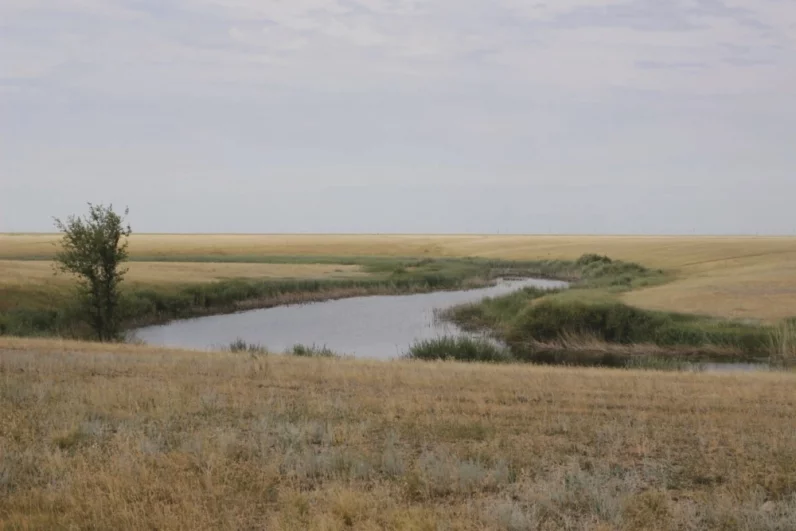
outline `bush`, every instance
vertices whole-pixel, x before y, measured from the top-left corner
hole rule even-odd
[[[427,360],[441,360],[452,359],[460,361],[483,362],[508,362],[513,361],[513,357],[507,349],[492,342],[485,338],[475,338],[463,336],[457,337],[451,337],[447,336],[435,339],[419,341],[412,345],[405,357],[412,359]]]
[[[228,351],[235,353],[266,354],[268,353],[267,349],[263,346],[258,344],[250,344],[241,338],[238,338],[229,344]]]
[[[506,333],[506,340],[511,344],[533,341],[548,342],[557,340],[566,335],[584,335],[608,342],[624,344],[641,343],[652,343],[662,346],[691,346],[698,347],[709,345],[739,349],[746,353],[763,352],[770,344],[768,329],[734,322],[714,321],[704,317],[649,311],[617,303],[589,303],[577,301],[563,301],[547,300],[528,307],[511,322]]]
[[[607,256],[603,255],[593,254],[584,254],[576,261],[576,265],[582,267],[589,266],[593,264],[609,264],[613,263],[613,260]]]
[[[605,341],[625,344],[649,341],[655,337],[656,331],[667,325],[669,319],[664,315],[633,308],[619,303],[591,304],[580,302],[541,301],[521,312],[510,326],[507,339],[511,343],[531,340],[542,341],[553,341],[566,334],[581,334],[595,337]]]
[[[298,344],[293,346],[289,353],[295,356],[306,357],[340,358],[338,357],[342,357],[324,345],[322,347],[315,345],[308,346],[304,345]]]

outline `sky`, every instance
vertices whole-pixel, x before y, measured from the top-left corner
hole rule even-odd
[[[128,206],[134,232],[305,232],[707,234],[796,234],[796,2],[789,0],[0,0],[0,232],[53,231],[52,218],[85,212],[87,202]]]

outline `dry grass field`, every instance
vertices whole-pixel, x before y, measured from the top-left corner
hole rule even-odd
[[[756,318],[772,321],[796,315],[796,237],[701,237],[621,236],[371,235],[150,235],[133,235],[130,248],[135,257],[202,257],[224,256],[247,257],[311,255],[316,256],[475,256],[513,259],[576,258],[585,253],[598,253],[674,272],[678,279],[666,285],[627,294],[626,302],[645,308],[702,313],[735,318]],[[0,259],[51,256],[56,235],[18,235],[0,234]],[[218,271],[229,277],[223,265]]]
[[[674,269],[746,258],[796,255],[796,237],[631,236],[486,235],[329,235],[295,234],[275,235],[193,234],[134,234],[131,240],[132,255],[153,257],[196,256],[293,256],[298,255],[321,256],[446,256],[450,257],[477,256],[509,259],[576,258],[585,253],[596,252],[620,259],[640,262],[652,267]],[[23,256],[51,257],[58,236],[53,234],[0,234],[0,259],[11,259]]]
[[[358,266],[331,264],[283,264],[249,263],[171,262],[132,262],[125,266],[130,269],[125,278],[130,282],[147,284],[198,283],[234,278],[347,278],[365,275]],[[31,283],[71,283],[71,278],[64,275],[54,275],[52,261],[42,261],[0,260],[0,285],[21,285]]]
[[[779,373],[725,375],[410,362],[375,362],[157,350],[143,347],[0,338],[0,529],[396,529],[438,530],[653,529],[796,530],[796,375]]]
[[[331,264],[290,264],[244,263],[182,262],[131,262],[125,266],[130,269],[125,278],[128,285],[168,289],[187,284],[206,283],[235,278],[280,279],[317,279],[360,278],[368,275],[358,266]],[[45,260],[30,261],[22,260],[0,260],[0,311],[22,306],[27,307],[56,307],[72,295],[73,277],[65,275],[55,275],[52,262]]]

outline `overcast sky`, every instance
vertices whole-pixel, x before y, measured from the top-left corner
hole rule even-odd
[[[796,233],[796,0],[0,0],[0,231],[48,231],[52,217],[84,212],[86,201],[130,205],[133,229],[142,232],[432,232],[599,233]]]

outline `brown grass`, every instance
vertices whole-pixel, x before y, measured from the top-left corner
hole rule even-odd
[[[434,363],[343,361],[222,353],[194,353],[144,348],[4,338],[0,348],[0,529],[504,529],[729,529],[790,530],[796,525],[796,375],[780,373],[737,375],[666,373]]]
[[[270,255],[383,256],[476,256],[512,259],[575,258],[585,253],[597,253],[675,272],[679,277],[675,282],[625,295],[626,302],[645,308],[703,313],[736,318],[758,318],[771,321],[796,314],[796,237],[680,237],[658,236],[575,236],[415,235],[141,235],[132,237],[131,250],[135,256],[266,256]],[[0,259],[34,255],[51,255],[55,235],[16,235],[0,234]]]

